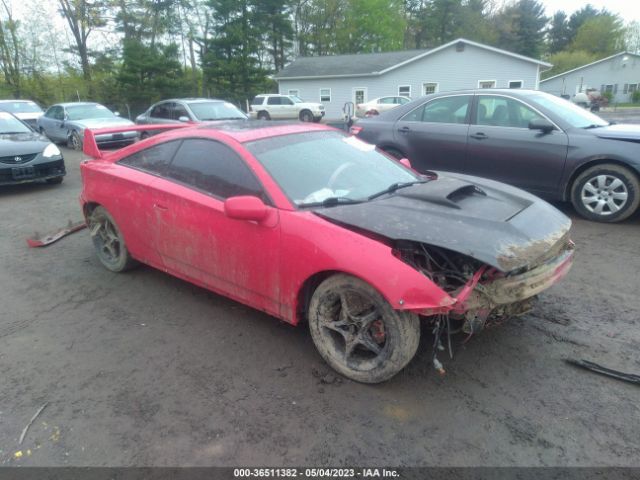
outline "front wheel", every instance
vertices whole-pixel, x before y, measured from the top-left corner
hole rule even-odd
[[[77,151],[81,151],[83,149],[82,140],[80,137],[79,133],[75,131],[73,131],[70,136],[67,143],[68,143],[68,147],[73,149]]]
[[[575,209],[585,218],[592,220],[611,223],[621,221],[632,215],[637,209],[640,202],[640,184],[637,176],[627,168],[616,164],[600,164],[587,169],[578,176],[572,184],[571,193],[571,199]]]
[[[300,121],[305,122],[312,122],[313,120],[313,115],[310,111],[306,110],[304,110],[300,113],[299,117]]]
[[[343,375],[353,380],[364,383],[378,383],[390,379],[406,366],[414,356],[418,347],[420,335],[420,323],[417,315],[394,310],[384,298],[370,285],[357,278],[342,274],[338,274],[328,278],[320,284],[313,294],[310,304],[308,317],[310,330],[313,341],[320,354],[329,365]]]
[[[101,263],[108,269],[114,272],[122,272],[131,268],[136,265],[136,261],[132,258],[126,246],[124,238],[111,215],[101,206],[97,206],[91,213],[88,219],[88,227],[98,257]]]

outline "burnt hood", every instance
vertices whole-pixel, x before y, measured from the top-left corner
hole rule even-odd
[[[463,175],[447,173],[434,180],[398,190],[394,193],[369,202],[315,209],[316,214],[330,221],[346,227],[373,233],[394,240],[414,241],[448,249],[471,257],[505,272],[536,264],[557,243],[566,237],[571,225],[570,219],[548,203],[521,190],[494,181]]]

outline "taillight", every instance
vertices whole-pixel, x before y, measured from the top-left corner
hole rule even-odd
[[[359,126],[351,126],[350,129],[350,133],[353,135],[358,135],[363,129],[363,127]]]

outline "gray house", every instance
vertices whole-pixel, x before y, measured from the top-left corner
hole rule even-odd
[[[634,91],[640,89],[640,55],[627,52],[623,52],[565,72],[546,79],[540,82],[540,90],[557,95],[568,95],[572,97],[577,93],[593,88],[605,92],[612,92],[615,102],[629,102]]]
[[[434,92],[473,88],[521,88],[538,89],[540,72],[551,68],[551,64],[465,39],[458,39],[433,49],[349,55],[298,58],[274,76],[278,83],[280,94],[296,95],[308,102],[321,102],[326,108],[326,118],[342,118],[342,109],[346,102],[362,103],[377,97],[398,95],[415,98]]]

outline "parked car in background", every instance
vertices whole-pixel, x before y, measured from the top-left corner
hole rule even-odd
[[[61,183],[66,172],[63,156],[58,148],[45,137],[31,129],[11,114],[0,110],[0,185],[23,183],[39,181],[45,181],[49,183]]]
[[[37,123],[38,131],[57,143],[65,143],[71,148],[82,151],[84,132],[85,128],[101,128],[134,125],[132,121],[124,119],[101,104],[90,102],[73,102],[56,104],[48,108],[44,115],[39,118]],[[96,139],[99,145],[104,148],[125,146],[136,141],[139,133],[134,131],[116,134],[105,134]]]
[[[571,201],[577,211],[587,219],[606,222],[620,221],[635,213],[640,203],[640,125],[613,125],[569,101],[540,91],[520,90],[491,90],[483,89],[433,94],[416,100],[375,117],[358,120],[352,130],[358,137],[377,146],[398,158],[407,157],[418,171],[425,172],[433,169],[464,173],[490,178],[516,186],[551,200]]]
[[[322,357],[338,372],[358,382],[375,383],[390,379],[410,362],[418,347],[422,315],[427,329],[439,338],[460,329],[468,334],[478,332],[486,325],[529,311],[533,298],[566,275],[573,261],[573,245],[569,238],[570,220],[555,208],[533,195],[494,181],[456,174],[422,176],[362,141],[324,125],[303,124],[269,125],[262,122],[223,122],[216,125],[178,128],[115,152],[97,152],[88,134],[85,152],[97,157],[80,165],[83,184],[81,202],[97,256],[106,269],[120,273],[140,261],[188,281],[230,297],[293,324],[308,323],[314,343]]]
[[[0,100],[0,111],[5,111],[10,113],[20,120],[24,122],[37,131],[37,119],[44,113],[38,104],[30,100]]]
[[[250,117],[261,120],[280,119],[297,119],[304,122],[319,122],[325,114],[324,106],[319,103],[306,102],[298,97],[290,95],[268,94],[258,95],[252,100],[250,108]]]
[[[135,118],[136,124],[167,124],[184,122],[189,123],[195,123],[211,121],[234,120],[248,119],[248,116],[234,105],[223,100],[202,98],[186,98],[182,99],[172,99],[160,101],[153,105],[142,114]],[[142,131],[141,138],[145,138],[150,136],[151,132]]]
[[[367,102],[356,105],[355,114],[358,117],[364,117],[373,116],[392,109],[400,105],[403,105],[410,102],[411,98],[400,96],[387,96],[373,99]]]

